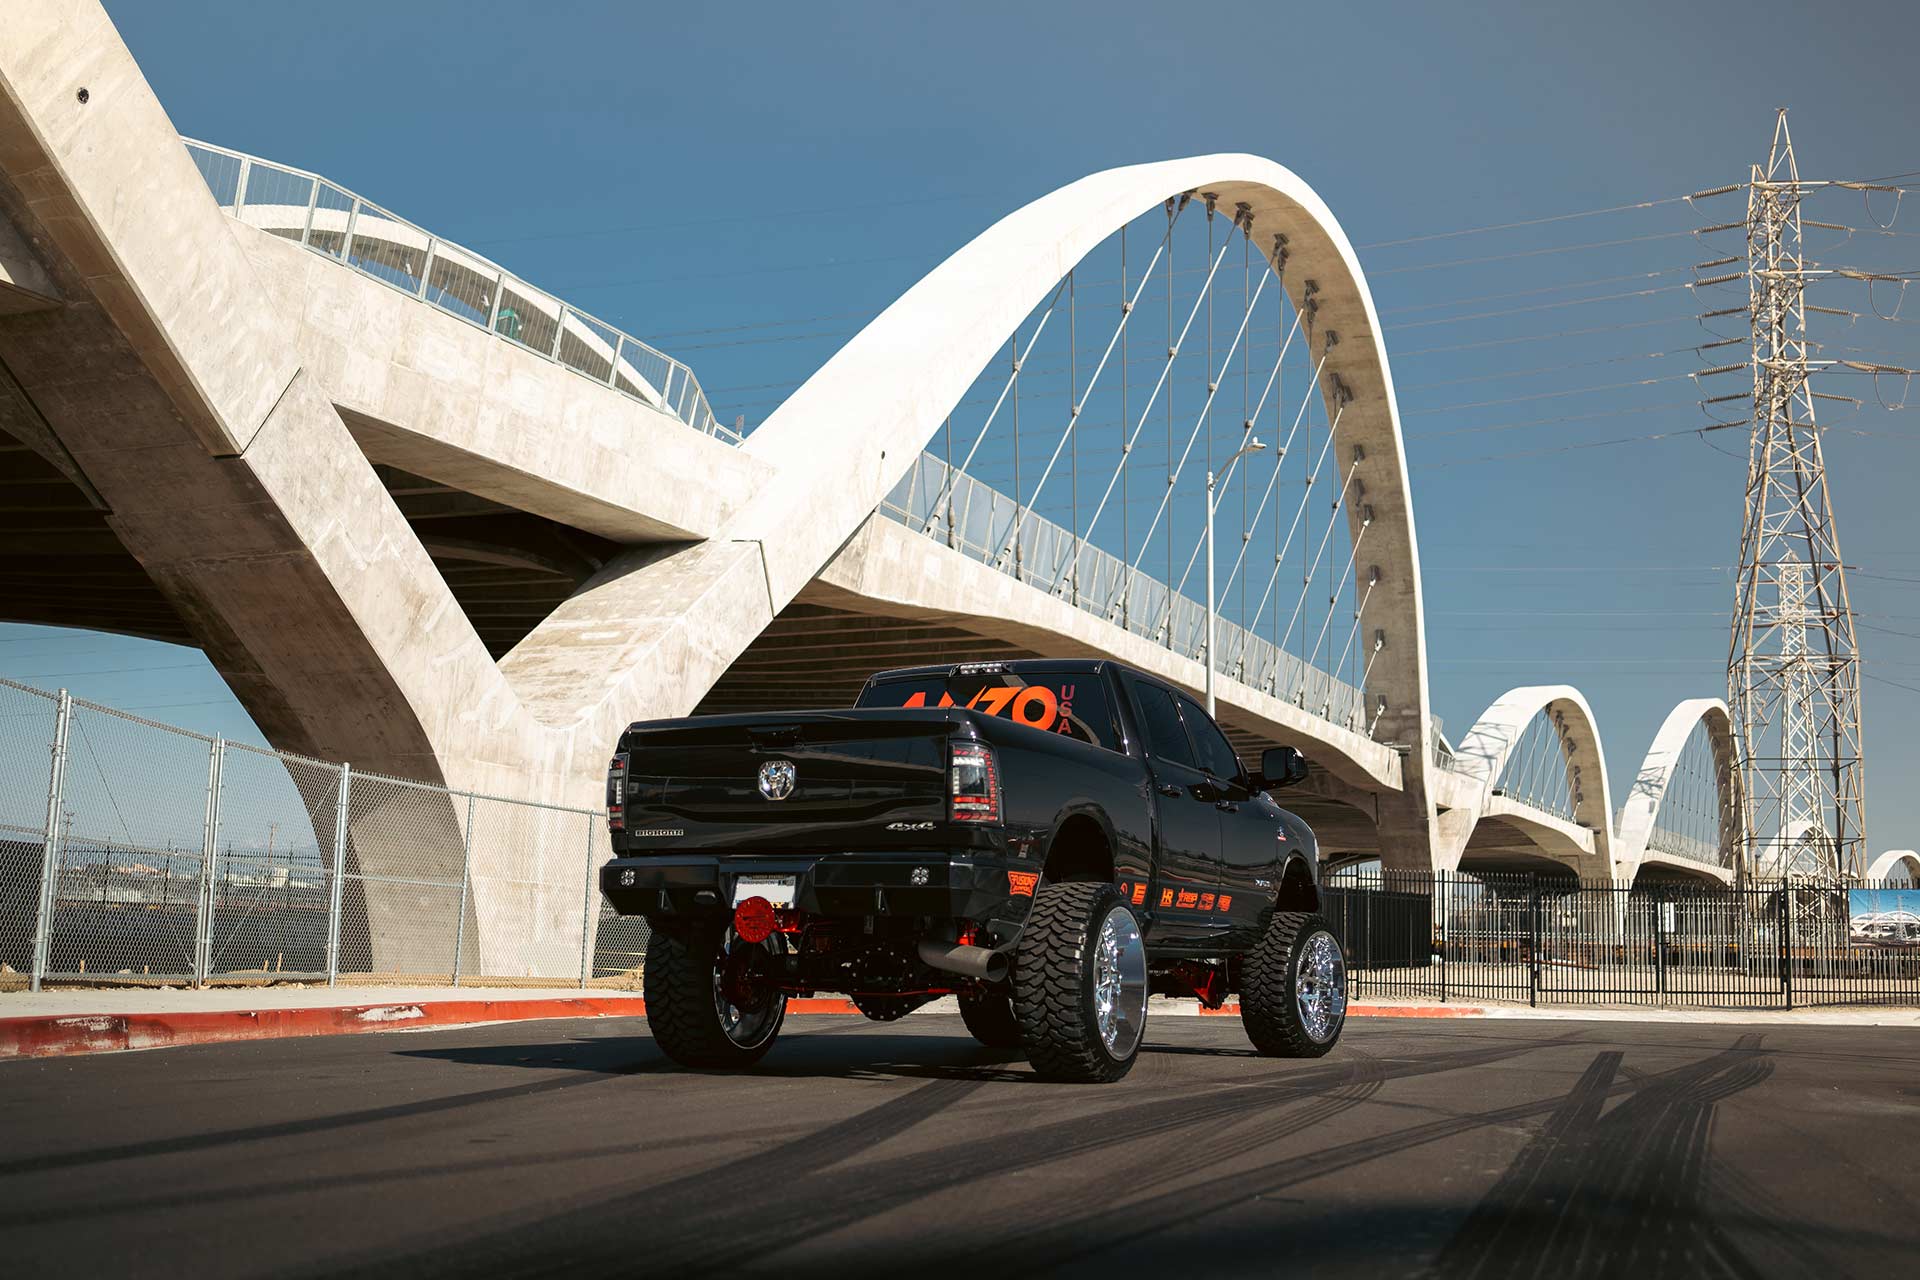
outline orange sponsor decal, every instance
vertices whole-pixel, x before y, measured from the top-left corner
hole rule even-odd
[[[1011,895],[1033,897],[1039,877],[1038,873],[1009,871],[1008,875],[1009,887]]]
[[[1076,686],[1067,686],[1059,693],[1044,685],[990,686],[979,688],[965,705],[966,709],[980,711],[992,716],[1002,716],[1037,729],[1072,733],[1071,700]],[[926,691],[920,690],[910,695],[901,706],[908,708],[923,708],[928,705]],[[949,693],[942,692],[936,706],[947,708],[957,705]]]
[[[1173,905],[1174,901],[1174,890],[1170,888],[1163,888],[1160,896],[1159,905],[1162,907],[1169,907]]]
[[[1224,911],[1230,910],[1233,899],[1231,895],[1220,895],[1217,904],[1219,910]]]
[[[1146,886],[1143,881],[1132,886],[1131,901],[1133,905],[1138,906],[1143,904],[1146,892]]]
[[[1196,891],[1180,891],[1176,905],[1183,910],[1195,907],[1198,902],[1198,895]]]
[[[1201,894],[1199,902],[1199,909],[1205,911],[1212,911],[1214,908],[1215,898],[1215,894],[1211,893]]]

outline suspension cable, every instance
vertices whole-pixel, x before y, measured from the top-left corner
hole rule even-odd
[[[1082,547],[1090,540],[1109,500],[1130,452],[1167,382],[1172,365],[1200,308],[1201,303],[1230,244],[1230,240],[1227,245],[1223,245],[1202,287],[1202,295],[1197,297],[1177,340],[1170,345],[1168,357],[1157,379],[1152,393],[1123,449],[1120,465],[1116,467],[1089,522],[1085,538],[1081,540],[1069,571],[1077,569]],[[1151,529],[1143,541],[1142,556],[1152,535]]]
[[[1123,304],[1121,318],[1088,382],[1085,392],[1073,401],[1065,429],[1036,486],[1028,511],[1031,515],[1068,440],[1073,434],[1088,399],[1092,397],[1117,343],[1126,329],[1134,307],[1144,291],[1153,268],[1166,247],[1164,242],[1156,251],[1131,299]],[[1001,560],[1023,530],[1024,519],[991,559]],[[1069,571],[1077,569],[1077,558]]]
[[[1011,372],[986,420],[964,459],[958,473],[950,472],[943,483],[949,487],[958,476],[966,473],[977,451],[1010,393],[1014,390],[1021,367],[1047,325],[1067,281],[1064,277],[1056,287],[1038,324],[1029,339],[1025,351],[1013,359]],[[933,526],[931,522],[920,532],[930,533]],[[943,487],[943,494],[935,500],[936,508],[945,495]],[[1010,350],[1016,344],[1017,338],[1009,341]]]
[[[1343,509],[1352,479],[1361,459],[1355,456],[1344,477],[1342,485],[1331,508],[1329,521],[1313,560],[1303,579],[1303,588],[1294,612],[1278,643],[1283,650],[1288,639],[1305,606],[1313,575],[1317,572],[1335,524],[1333,517]],[[1330,428],[1328,440],[1330,445],[1334,437]]]
[[[1224,376],[1225,368],[1223,364],[1220,374],[1209,378],[1207,396],[1178,462],[1167,478],[1167,485],[1145,538],[1150,541],[1171,499],[1175,485],[1184,468],[1213,404],[1219,385],[1219,377]],[[1240,339],[1245,333],[1251,314],[1250,309],[1243,317],[1234,342],[1234,346],[1229,349],[1225,360],[1229,364]],[[1125,599],[1138,572],[1137,561],[1131,568],[1120,596]],[[1256,304],[1267,280],[1264,276],[1253,297]],[[1230,241],[1220,251],[1221,259],[1230,245]],[[1167,540],[1171,543],[1171,529]],[[1213,373],[1210,365],[1207,372]]]
[[[1351,575],[1361,543],[1372,521],[1371,507],[1364,507],[1359,531],[1352,538],[1352,549],[1347,562],[1339,578],[1332,580],[1337,583],[1346,581]],[[1309,669],[1315,666],[1329,630],[1334,611],[1333,607],[1337,602],[1337,586],[1329,596],[1329,609],[1308,661]],[[1330,520],[1328,533],[1331,534],[1334,522]]]

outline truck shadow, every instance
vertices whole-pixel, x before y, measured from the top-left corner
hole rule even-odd
[[[861,1080],[926,1078],[1018,1082],[1035,1080],[1029,1071],[1004,1071],[1005,1064],[1023,1062],[1021,1052],[984,1048],[968,1038],[878,1033],[851,1036],[813,1031],[783,1039],[764,1061],[746,1070],[704,1070],[679,1066],[666,1059],[648,1036],[566,1038],[537,1043],[451,1046],[396,1051],[395,1056],[478,1067],[514,1067],[545,1071],[582,1071],[612,1074],[688,1075],[755,1080],[826,1078]],[[834,1030],[859,1031],[863,1024]]]

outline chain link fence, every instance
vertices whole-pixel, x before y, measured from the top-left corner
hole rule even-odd
[[[451,790],[198,734],[89,702],[0,679],[0,990],[63,982],[199,984],[265,982],[622,986],[636,979],[646,948],[646,923],[613,915],[598,892],[596,872],[608,849],[603,813]]]

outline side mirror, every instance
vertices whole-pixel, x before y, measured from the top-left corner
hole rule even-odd
[[[1296,749],[1288,746],[1266,749],[1261,755],[1261,776],[1254,780],[1258,790],[1275,790],[1297,785],[1307,778],[1309,771],[1308,762]]]

